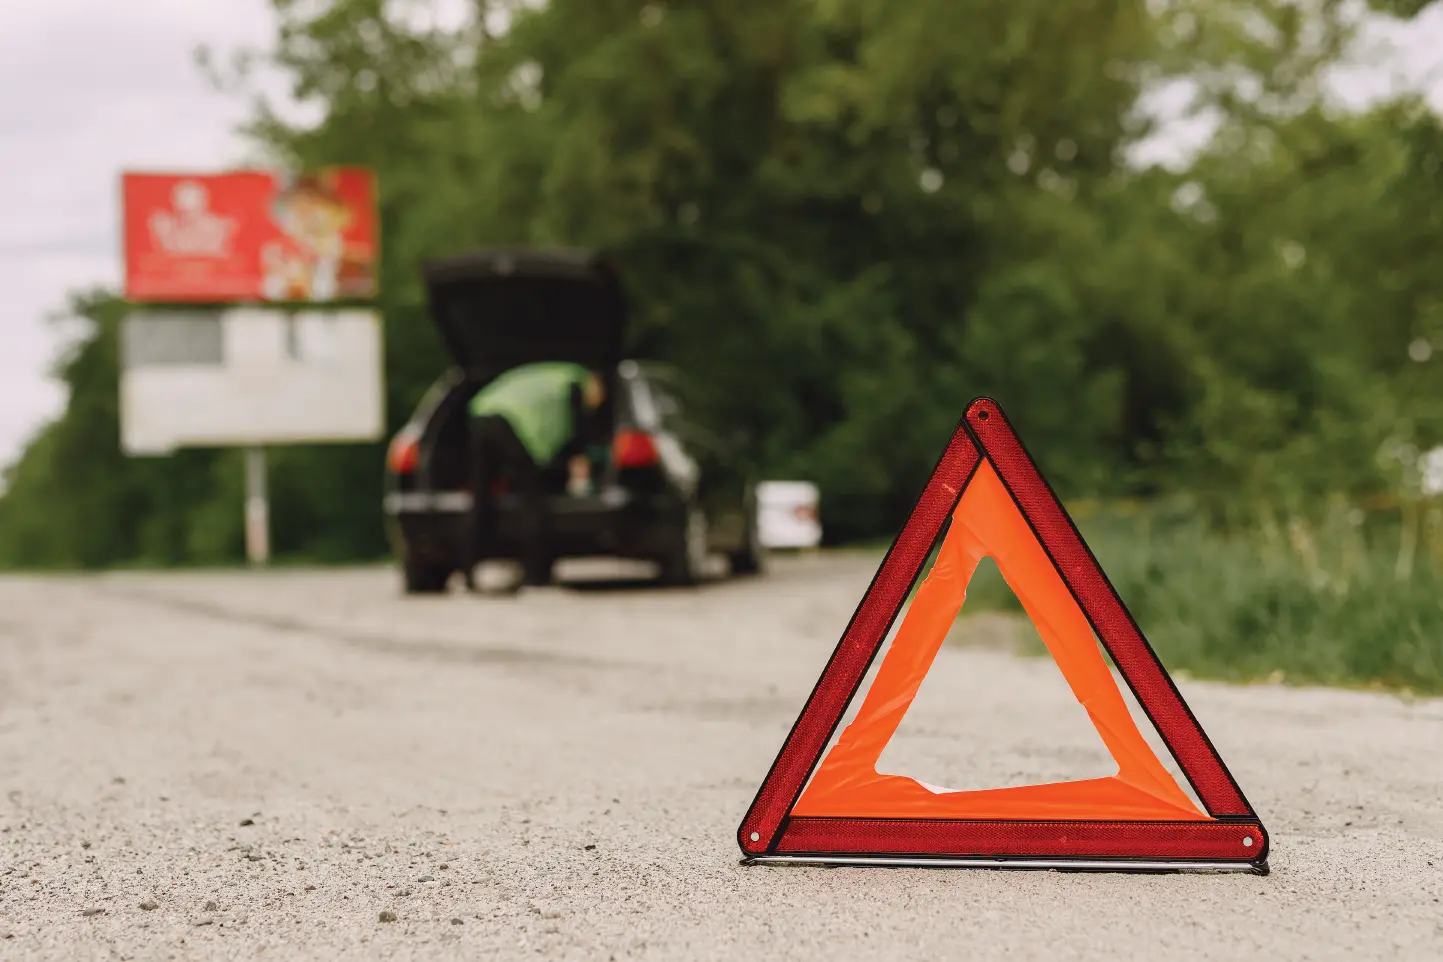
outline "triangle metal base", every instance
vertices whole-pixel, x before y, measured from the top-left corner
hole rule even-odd
[[[866,856],[796,855],[766,855],[741,859],[741,865],[806,865],[826,867],[866,867],[967,868],[1145,873],[1182,872],[1243,872],[1265,876],[1270,872],[1267,864],[1230,861],[1153,860],[1143,859],[982,858]]]

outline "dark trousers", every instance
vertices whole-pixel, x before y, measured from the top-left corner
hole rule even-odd
[[[518,500],[516,521],[521,543],[521,557],[527,584],[544,584],[550,581],[551,557],[542,487],[542,473],[507,420],[495,415],[473,419],[470,424],[470,457],[473,498],[468,527],[465,564],[469,582],[470,573],[480,561],[483,544],[495,545],[500,532],[493,488],[503,474],[509,479],[509,490]]]

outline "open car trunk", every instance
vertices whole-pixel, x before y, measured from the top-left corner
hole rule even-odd
[[[464,378],[457,388],[463,395],[440,412],[429,459],[431,485],[441,490],[469,487],[465,401],[485,384],[513,367],[540,361],[564,361],[585,365],[606,378],[608,389],[602,417],[614,422],[618,366],[622,358],[626,305],[615,273],[607,263],[586,253],[566,251],[488,251],[428,262],[423,269],[431,314]],[[565,489],[565,466],[548,464],[543,471],[543,488],[554,495]]]
[[[538,361],[567,361],[585,365],[613,380],[622,355],[625,318],[624,299],[614,270],[603,260],[579,251],[489,251],[429,262],[422,268],[432,314],[457,364],[478,387],[515,366]]]

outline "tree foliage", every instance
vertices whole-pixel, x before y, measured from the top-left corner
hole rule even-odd
[[[766,475],[808,477],[822,484],[827,531],[837,539],[894,531],[969,397],[998,396],[1064,495],[1192,492],[1217,515],[1406,489],[1401,450],[1439,440],[1439,387],[1431,345],[1443,348],[1443,291],[1435,278],[1443,127],[1416,102],[1391,103],[1363,116],[1337,115],[1324,102],[1319,78],[1350,38],[1345,4],[1324,0],[1309,9],[1281,0],[1082,0],[1064,5],[1037,0],[553,0],[544,6],[478,0],[474,22],[453,31],[420,24],[415,5],[372,0],[274,1],[282,25],[271,60],[291,76],[295,97],[320,108],[316,126],[291,125],[259,102],[250,132],[266,153],[289,164],[360,163],[376,168],[381,186],[389,423],[396,427],[448,361],[425,310],[417,269],[423,259],[486,245],[559,244],[610,249],[621,258],[634,307],[633,353],[668,359],[685,371],[702,417],[749,438],[748,455]],[[115,440],[115,302],[97,294],[77,303],[95,329],[61,365],[72,403],[12,471],[0,509],[0,562],[55,565],[220,560],[240,551],[239,467],[231,454],[192,451],[161,462],[122,459]],[[380,449],[363,447],[285,450],[275,463],[277,546],[283,553],[336,559],[380,553]],[[1218,136],[1186,171],[1132,168],[1126,152],[1152,129],[1138,98],[1170,77],[1191,77],[1195,109],[1220,119]]]

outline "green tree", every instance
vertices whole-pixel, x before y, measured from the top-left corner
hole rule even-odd
[[[671,361],[685,371],[699,413],[727,433],[742,433],[758,470],[819,481],[832,537],[876,536],[896,529],[968,398],[985,391],[1000,398],[1064,495],[1190,491],[1221,518],[1226,505],[1304,510],[1339,492],[1405,491],[1405,473],[1380,455],[1440,439],[1434,346],[1443,347],[1443,304],[1434,276],[1442,138],[1433,115],[1408,102],[1349,118],[1328,108],[1320,79],[1352,37],[1347,4],[1326,0],[1305,17],[1291,0],[1082,1],[920,0],[555,0],[544,6],[479,0],[475,22],[451,31],[420,24],[414,5],[375,0],[273,1],[282,25],[270,57],[320,122],[293,125],[259,99],[250,132],[260,156],[300,166],[355,162],[376,169],[380,187],[388,424],[396,428],[448,361],[427,311],[419,271],[424,259],[482,246],[523,244],[603,247],[619,255],[635,308],[631,351]],[[240,471],[234,453],[192,452],[161,460],[122,458],[115,423],[115,333],[121,305],[98,294],[77,305],[95,328],[61,364],[71,404],[16,465],[0,507],[0,561],[11,564],[88,565],[233,559],[240,553]],[[381,446],[282,449],[272,456],[277,550],[282,554],[335,560],[380,554]],[[1218,135],[1188,171],[1133,170],[1125,156],[1152,129],[1138,98],[1169,78],[1189,78],[1195,110],[1216,120]]]

